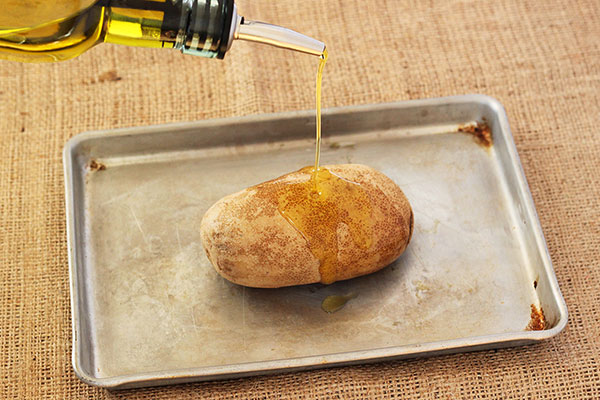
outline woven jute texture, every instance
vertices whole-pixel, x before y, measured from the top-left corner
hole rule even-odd
[[[71,365],[71,329],[61,150],[69,138],[82,131],[313,108],[316,58],[257,45],[236,42],[224,61],[201,59],[167,50],[138,49],[102,44],[70,62],[38,65],[0,62],[0,398],[119,398],[142,399],[191,398],[243,399],[248,398],[540,398],[600,398],[600,153],[600,5],[597,0],[280,0],[239,0],[238,5],[245,16],[291,27],[327,42],[331,58],[325,72],[323,101],[325,107],[384,102],[479,92],[499,99],[506,107],[520,157],[536,205],[559,282],[571,314],[568,326],[560,335],[543,343],[519,348],[226,381],[114,392],[87,386],[74,375]]]

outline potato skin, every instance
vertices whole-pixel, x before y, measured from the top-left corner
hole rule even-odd
[[[288,183],[306,181],[308,173],[297,171],[224,197],[214,204],[205,214],[201,223],[201,237],[207,256],[219,274],[233,283],[251,287],[272,288],[320,282],[319,261],[313,254],[306,239],[279,212],[277,199],[262,196],[261,188],[274,181]],[[342,223],[337,227],[338,250],[337,280],[345,280],[377,271],[397,259],[406,249],[413,231],[413,214],[410,204],[400,188],[389,178],[375,169],[360,164],[324,165],[335,175],[360,184],[371,200],[373,224],[372,231],[372,245],[366,250],[356,246],[346,225]]]

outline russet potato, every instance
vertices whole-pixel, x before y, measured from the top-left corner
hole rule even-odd
[[[281,195],[291,188],[309,181],[311,174],[308,169],[303,169],[224,197],[212,206],[205,214],[201,223],[201,238],[208,258],[220,275],[234,283],[252,287],[271,288],[348,279],[377,271],[397,259],[406,249],[413,231],[413,214],[410,204],[400,188],[389,178],[375,169],[360,164],[346,164],[324,166],[340,183],[358,186],[369,203],[368,208],[362,206],[361,211],[367,217],[360,219],[348,217],[348,207],[339,209],[340,219],[319,221],[322,230],[329,227],[333,245],[321,246],[321,252],[316,251],[321,237],[313,237],[300,229],[281,214]],[[322,262],[318,256],[322,251],[330,251],[330,269],[334,268],[329,277],[324,280]],[[353,199],[341,197],[333,191],[331,195],[338,195],[330,206],[336,208],[345,202],[352,203]],[[355,233],[357,229],[369,236],[360,246]],[[355,196],[359,193],[351,190],[347,196]],[[354,225],[368,223],[368,227]]]

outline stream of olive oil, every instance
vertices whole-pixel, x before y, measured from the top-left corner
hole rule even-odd
[[[311,252],[319,261],[319,270],[322,284],[330,284],[338,280],[340,270],[338,233],[344,224],[346,232],[357,247],[364,250],[368,249],[372,243],[372,210],[370,197],[359,183],[345,179],[320,166],[321,126],[321,87],[323,70],[328,57],[326,49],[320,59],[317,76],[316,95],[316,148],[315,163],[313,167],[305,167],[298,171],[303,177],[301,181],[282,185],[277,190],[278,208],[281,215],[300,232],[307,241]]]
[[[322,77],[324,68],[328,58],[328,53],[326,49],[325,49],[320,57],[320,60],[317,73],[316,86],[316,133],[315,154],[315,158],[314,173],[316,174],[319,169],[320,161],[321,133],[322,129],[321,110]],[[315,183],[317,182],[315,178]]]

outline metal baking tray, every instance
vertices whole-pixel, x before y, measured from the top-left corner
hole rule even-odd
[[[323,163],[363,163],[380,170],[400,185],[414,207],[415,227],[411,244],[398,261],[377,273],[327,286],[319,284],[278,289],[251,289],[232,284],[217,275],[205,256],[199,237],[199,223],[206,209],[223,196],[310,164],[313,159],[314,111],[254,116],[79,134],[65,145],[64,158],[73,333],[73,366],[78,377],[90,384],[114,389],[227,378],[527,344],[556,336],[567,324],[567,309],[558,287],[540,225],[502,106],[492,98],[476,95],[453,97],[331,109],[324,111]],[[329,315],[319,305],[328,294],[358,294],[341,310]],[[461,126],[489,125],[494,144],[487,148],[472,134],[459,132]],[[545,321],[542,327],[531,306],[542,311]]]

